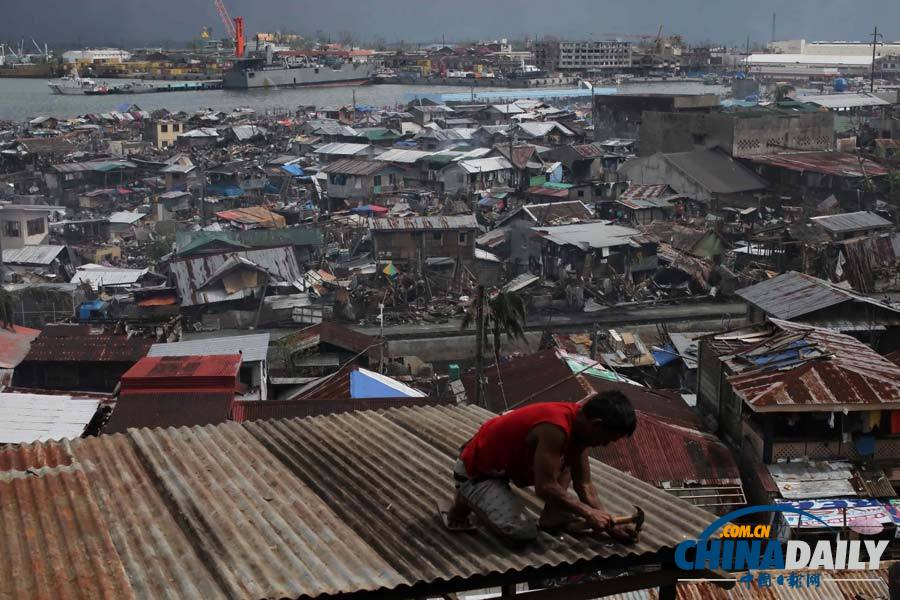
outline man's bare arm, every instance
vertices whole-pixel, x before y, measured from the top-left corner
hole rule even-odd
[[[546,502],[555,502],[569,511],[582,517],[595,529],[601,531],[606,530],[611,524],[611,518],[609,514],[571,496],[559,482],[566,434],[556,426],[545,424],[536,426],[529,435],[536,445],[534,462],[535,488],[537,496]]]
[[[605,510],[593,485],[591,479],[588,450],[584,449],[576,461],[573,461],[572,470],[573,487],[579,499],[584,503],[596,509]]]

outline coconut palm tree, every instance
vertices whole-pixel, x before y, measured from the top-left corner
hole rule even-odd
[[[779,84],[774,88],[773,95],[776,102],[781,102],[788,99],[789,95],[796,91],[794,86],[787,84]]]
[[[475,302],[465,314],[461,328],[466,329],[474,322],[476,326],[476,389],[476,405],[481,401],[481,391],[482,352],[489,342],[494,355],[494,359],[498,380],[505,407],[508,405],[499,368],[501,344],[504,335],[511,340],[525,340],[526,310],[525,303],[521,296],[512,292],[496,292],[485,301],[483,286],[479,286]]]

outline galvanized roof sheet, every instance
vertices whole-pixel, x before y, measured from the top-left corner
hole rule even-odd
[[[790,271],[773,278],[736,291],[736,295],[758,308],[767,314],[780,319],[793,319],[846,302],[863,302],[890,311],[900,312],[899,309],[872,299],[838,287],[820,279],[801,273]]]
[[[374,157],[374,159],[380,161],[408,164],[412,164],[418,161],[431,156],[436,153],[432,152],[415,150],[398,148],[392,148]]]
[[[368,144],[356,143],[335,142],[325,144],[318,147],[314,150],[315,154],[331,155],[336,156],[352,156],[364,154],[372,147]]]
[[[50,265],[66,248],[66,246],[60,245],[39,245],[35,246],[27,246],[17,249],[3,249],[2,254],[2,263],[7,264],[32,265]]]
[[[381,161],[363,158],[347,158],[343,159],[339,159],[327,165],[319,171],[323,173],[332,173],[361,176],[373,175],[380,172],[390,169],[396,169],[396,167]]]
[[[642,236],[639,231],[626,227],[610,224],[605,221],[550,227],[533,227],[532,231],[536,232],[539,236],[560,245],[573,245],[583,249],[592,248],[604,248],[627,245],[632,242],[632,238]]]
[[[813,327],[770,318],[778,331],[749,348],[743,350],[725,360],[734,374],[727,378],[736,396],[740,398],[754,411],[836,410],[838,406],[845,410],[872,410],[873,406],[889,409],[893,406],[900,406],[900,368],[853,337],[828,329]]]
[[[77,270],[71,281],[75,283],[83,282],[88,283],[93,290],[97,290],[103,287],[108,287],[127,286],[137,284],[143,276],[149,272],[149,269],[128,269],[109,267],[105,267],[97,265],[81,265]]]
[[[501,170],[512,169],[512,165],[505,157],[493,157],[489,158],[478,158],[474,159],[460,160],[457,164],[468,173],[472,174],[497,171]]]
[[[478,229],[478,224],[474,215],[458,215],[454,216],[426,217],[403,217],[369,218],[369,229],[377,231],[407,231],[440,229],[444,230],[463,229]]]
[[[11,325],[7,327],[0,327],[0,369],[13,369],[22,361],[29,351],[31,341],[39,335],[40,331],[36,329],[32,329],[16,325]]]
[[[154,344],[150,349],[147,356],[151,357],[164,356],[196,356],[241,354],[244,363],[266,360],[270,338],[270,333],[258,334],[216,337],[162,344]]]
[[[811,172],[832,175],[839,177],[850,177],[855,178],[864,177],[883,176],[888,174],[888,169],[875,161],[846,152],[826,151],[811,151],[807,152],[791,152],[750,156],[745,159],[751,162],[799,172]]]
[[[534,546],[513,550],[487,530],[469,536],[448,532],[434,516],[435,503],[453,495],[451,468],[460,447],[492,413],[475,407],[452,406],[391,409],[298,419],[163,430],[134,429],[125,434],[72,441],[73,464],[13,480],[46,490],[33,508],[14,501],[0,502],[3,521],[15,524],[0,534],[0,541],[25,573],[90,573],[82,591],[79,579],[55,582],[61,592],[104,598],[90,586],[117,584],[106,597],[173,598],[296,598],[402,589],[411,597],[448,589],[446,585],[480,587],[491,575],[514,581],[578,566],[586,571],[599,569],[606,559],[629,558],[632,563],[659,561],[657,553],[698,535],[714,516],[597,462],[591,464],[600,497],[612,513],[628,513],[639,503],[647,514],[640,541],[626,546],[601,538],[541,535]],[[16,525],[27,515],[67,514],[76,508],[88,513],[85,519],[50,519],[56,531],[44,541],[44,553],[16,553],[34,533]],[[30,578],[2,578],[0,591],[15,590],[14,597],[36,597],[42,588]],[[530,491],[520,491],[531,518],[536,518],[540,503]],[[61,480],[74,474],[80,480],[76,495]]]
[[[11,393],[0,393],[0,444],[18,444],[67,438],[76,438],[81,436],[99,406],[99,399],[79,398],[66,395],[47,395],[15,392]]]
[[[723,152],[718,150],[697,150],[688,152],[668,154],[664,155],[665,160],[709,192],[715,194],[727,194],[762,190],[768,188],[768,183],[752,171]]]
[[[107,219],[110,223],[119,224],[133,224],[147,216],[145,213],[126,211],[122,211],[118,212],[114,212],[107,217]]]
[[[803,95],[795,97],[797,101],[810,103],[830,109],[845,108],[851,108],[871,106],[890,106],[890,103],[875,95],[862,92],[855,93],[824,94],[820,95]],[[871,63],[871,59],[868,59],[867,65]]]
[[[115,334],[112,328],[83,324],[55,324],[45,326],[34,340],[24,361],[31,362],[110,362],[133,363],[145,356],[153,342],[149,339],[135,335]]]
[[[813,217],[809,219],[831,232],[838,233],[853,232],[871,229],[886,228],[891,228],[893,223],[868,210],[848,213]]]

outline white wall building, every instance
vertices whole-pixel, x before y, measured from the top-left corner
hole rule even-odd
[[[820,41],[808,42],[804,39],[794,40],[778,41],[770,43],[768,47],[771,52],[786,54],[796,54],[822,56],[868,56],[871,61],[872,47],[871,42],[859,41]],[[883,42],[876,45],[876,57],[887,56],[900,56],[900,42]]]
[[[110,48],[96,49],[74,50],[64,52],[62,56],[65,63],[88,62],[95,62],[118,63],[130,60],[132,55],[128,51]]]

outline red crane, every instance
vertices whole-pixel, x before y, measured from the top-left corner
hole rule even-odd
[[[245,46],[243,17],[239,16],[232,19],[225,6],[222,0],[215,0],[215,7],[224,25],[229,36],[234,41],[235,49],[234,56],[241,59],[244,55]]]

